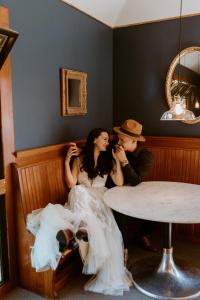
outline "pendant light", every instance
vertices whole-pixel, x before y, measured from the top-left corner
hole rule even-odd
[[[10,51],[16,40],[18,36],[18,32],[14,31],[9,28],[0,27],[0,70],[3,65]]]
[[[179,52],[178,75],[178,90],[177,94],[174,95],[174,98],[172,103],[172,107],[167,111],[163,114],[160,120],[170,121],[189,120],[194,120],[195,118],[195,116],[193,112],[189,110],[186,109],[186,100],[184,96],[181,97],[180,92],[180,59],[181,43],[182,23],[182,0],[180,0],[180,9],[179,28]]]
[[[200,108],[200,105],[198,100],[197,98],[194,106],[197,110],[198,109]]]

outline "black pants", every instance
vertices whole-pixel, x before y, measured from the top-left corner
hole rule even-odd
[[[130,231],[132,231],[130,224],[137,220],[139,220],[138,219],[128,216],[125,215],[115,211],[113,211],[114,216],[120,230],[121,231],[124,243],[124,247],[127,248],[129,243],[130,237]],[[157,226],[158,222],[143,220],[139,227],[138,234],[144,236],[146,236],[151,235]]]

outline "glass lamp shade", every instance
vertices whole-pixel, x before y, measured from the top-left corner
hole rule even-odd
[[[176,95],[178,96],[174,96],[174,100],[170,109],[163,114],[160,120],[170,121],[189,120],[194,120],[195,118],[195,116],[193,112],[189,110],[186,109],[185,100],[185,99],[180,97],[180,95]]]
[[[199,101],[197,100],[196,99],[195,106],[193,106],[197,109],[199,109],[200,107]]]

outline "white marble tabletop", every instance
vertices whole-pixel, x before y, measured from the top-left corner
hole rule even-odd
[[[115,187],[106,191],[104,195],[104,200],[107,205],[113,209],[126,215],[142,219],[162,222],[179,223],[200,223],[200,185],[184,183],[163,181],[149,181],[147,182],[143,182],[134,187],[127,186],[119,187]]]

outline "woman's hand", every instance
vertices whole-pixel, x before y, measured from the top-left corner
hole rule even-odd
[[[120,155],[119,156],[120,149],[116,149],[116,151],[115,152],[113,148],[112,150],[112,153],[113,157],[115,160],[115,164],[113,166],[112,172],[110,174],[112,179],[116,185],[121,186],[123,185],[124,181],[123,173],[121,168],[121,164],[119,159]]]
[[[78,176],[79,168],[79,166],[78,159],[74,159],[72,166],[71,168],[70,163],[70,161],[72,156],[77,156],[80,154],[81,150],[77,147],[76,143],[70,143],[69,146],[65,160],[65,179],[68,187],[71,188],[75,185],[76,185]]]
[[[116,161],[117,163],[118,159],[117,157],[114,149],[112,149],[112,155],[115,161]]]
[[[70,162],[72,156],[78,156],[80,154],[80,150],[77,146],[76,143],[70,143],[70,146],[67,152],[66,159],[65,157],[65,162],[68,163]]]

